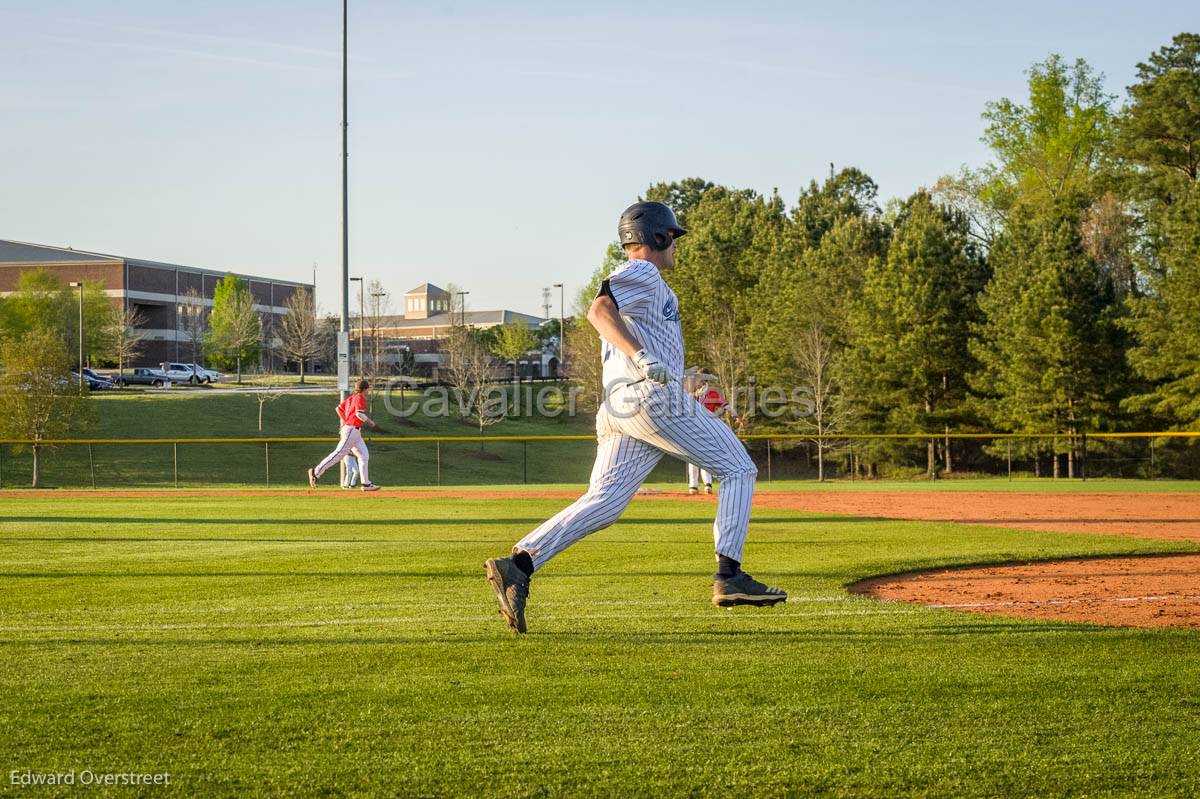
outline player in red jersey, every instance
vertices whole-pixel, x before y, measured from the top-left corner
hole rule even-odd
[[[327,456],[313,469],[307,470],[310,488],[316,488],[317,482],[324,472],[342,460],[348,453],[352,453],[358,460],[362,491],[376,491],[379,487],[370,482],[368,475],[368,452],[361,434],[361,427],[364,423],[373,429],[378,426],[366,415],[367,399],[371,384],[365,379],[358,381],[354,392],[337,406],[336,410],[341,423],[339,444],[336,449]]]
[[[712,384],[716,378],[700,371],[693,375],[685,375],[685,379],[690,377],[690,384],[701,382],[692,394],[707,411],[719,416],[730,416],[730,409],[721,390]],[[713,481],[711,472],[693,463],[687,462],[687,475],[690,495],[699,494],[699,482],[703,481],[705,494],[713,494]],[[736,433],[741,431],[742,419],[734,417],[733,421]]]

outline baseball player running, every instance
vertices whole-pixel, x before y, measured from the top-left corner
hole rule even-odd
[[[728,407],[723,396],[719,389],[711,385],[710,380],[704,379],[694,391],[693,395],[705,409],[715,414]],[[699,491],[699,483],[703,481],[705,494],[711,494],[713,490],[713,478],[711,473],[694,463],[688,462],[687,467],[687,476],[690,495],[697,495]],[[708,379],[712,376],[704,375]]]
[[[339,443],[336,449],[328,455],[315,467],[308,470],[308,479],[310,488],[316,488],[319,479],[327,470],[351,453],[357,458],[361,483],[361,490],[365,492],[376,491],[379,487],[371,483],[368,476],[368,452],[361,434],[361,427],[364,423],[374,429],[377,425],[366,415],[367,399],[370,389],[370,382],[361,378],[356,385],[355,391],[335,408],[341,422]]]
[[[357,458],[353,454],[349,454],[343,459],[343,464],[345,468],[345,476],[342,484],[342,488],[348,490],[354,487],[359,482],[359,470]]]
[[[596,417],[598,449],[588,490],[581,498],[528,534],[514,546],[511,555],[485,561],[487,577],[496,594],[500,612],[515,633],[526,633],[525,611],[532,574],[560,552],[583,537],[613,524],[621,515],[638,488],[665,453],[699,465],[721,480],[714,531],[717,572],[714,577],[713,604],[722,607],[744,604],[767,606],[786,600],[786,593],[755,580],[739,568],[749,521],[756,469],[745,449],[730,428],[704,409],[682,386],[684,351],[677,297],[659,274],[674,265],[675,239],[685,234],[668,205],[645,201],[631,206],[620,217],[617,236],[630,259],[606,279],[588,311],[588,320],[601,336],[605,400]]]
[[[705,494],[711,494],[713,491],[713,479],[711,473],[703,469],[696,464],[688,462],[687,467],[688,491],[690,495],[697,495],[699,492],[699,483],[703,481]]]

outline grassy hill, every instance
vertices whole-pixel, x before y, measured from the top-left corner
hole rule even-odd
[[[307,467],[314,465],[332,448],[332,443],[298,444],[228,444],[96,445],[90,449],[82,446],[62,447],[43,452],[43,481],[52,486],[89,487],[110,488],[176,485],[176,462],[179,485],[303,485]],[[286,395],[264,404],[262,432],[258,428],[259,400],[253,395],[212,390],[173,394],[117,393],[94,396],[98,422],[91,437],[124,439],[229,438],[336,436],[335,394]],[[451,485],[507,483],[586,483],[596,448],[592,441],[564,442],[412,443],[370,443],[372,480],[382,485]],[[477,436],[477,426],[457,416],[392,418],[381,398],[375,397],[370,412],[388,436]],[[595,428],[592,414],[581,413],[572,418],[563,413],[560,417],[526,416],[507,419],[486,429],[485,435],[590,435]],[[0,457],[0,485],[11,487],[30,483],[30,457],[5,446]],[[660,467],[657,479],[682,480],[682,467],[673,461]],[[337,472],[331,472],[324,482],[332,486]]]
[[[263,424],[261,433],[258,428],[259,401],[255,395],[214,390],[180,392],[175,394],[117,393],[96,395],[97,421],[94,438],[171,438],[337,436],[338,423],[333,409],[338,401],[336,394],[289,394],[267,402],[263,407]],[[416,414],[405,419],[391,418],[383,399],[373,394],[369,413],[390,436],[457,436],[478,434],[478,428],[468,420],[446,416],[428,417]],[[573,420],[564,414],[558,418],[534,417],[509,418],[486,430],[485,435],[565,435],[591,432],[594,418],[589,414],[579,414]],[[411,405],[414,394],[408,391],[405,401]]]
[[[331,437],[329,443],[277,444],[208,444],[162,445],[97,445],[89,449],[80,445],[43,451],[43,482],[50,486],[111,488],[168,487],[181,486],[299,487],[305,484],[305,471],[328,453],[336,434],[335,393],[286,395],[264,404],[262,432],[258,430],[259,402],[254,395],[222,390],[196,389],[163,394],[130,391],[94,395],[97,423],[92,438],[130,439]],[[595,453],[593,441],[570,442],[404,443],[370,442],[372,480],[384,486],[450,486],[516,484],[578,484],[587,482]],[[1136,483],[1139,490],[1194,490],[1195,482],[1003,480],[976,479],[890,482],[886,486],[906,490],[987,489],[992,490],[1123,490],[1125,483]],[[458,416],[413,416],[405,419],[391,418],[382,399],[376,397],[370,412],[390,437],[477,436],[478,428]],[[518,435],[593,435],[594,416],[585,412],[569,418],[565,413],[559,417],[525,416],[507,419],[485,430],[485,436]],[[776,450],[774,462],[774,480],[787,480],[791,489],[875,490],[885,486],[876,481],[815,483],[798,456],[788,461]],[[0,445],[0,487],[21,487],[30,483],[30,456]],[[647,481],[678,486],[685,480],[683,465],[667,457]],[[764,450],[759,445],[751,450],[760,468],[760,490],[769,490]],[[336,470],[326,478],[325,485],[334,485]]]

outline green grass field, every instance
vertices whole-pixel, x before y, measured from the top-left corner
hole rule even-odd
[[[565,552],[534,579],[526,638],[513,639],[497,616],[480,564],[562,505],[544,499],[423,498],[415,492],[363,497],[330,491],[321,495],[70,500],[47,494],[0,499],[0,763],[6,788],[12,771],[171,772],[170,795],[800,796],[1188,796],[1200,793],[1200,635],[1182,630],[1142,630],[1002,619],[883,603],[846,594],[844,585],[865,576],[928,566],[1087,554],[1180,551],[1187,543],[755,511],[747,568],[790,591],[794,601],[773,609],[714,610],[709,604],[711,506],[684,500],[635,501],[622,522]],[[89,795],[130,795],[130,789],[88,789]]]

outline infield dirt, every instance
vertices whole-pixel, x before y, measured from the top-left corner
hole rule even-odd
[[[1143,627],[1200,627],[1200,554],[1127,558],[1102,558],[941,570],[866,580],[849,587],[852,592],[880,598],[977,613]],[[759,494],[755,506],[763,507],[926,521],[943,521],[1020,529],[1126,536],[1179,541],[1200,541],[1200,494],[1099,493],[1095,494],[951,492],[902,492],[854,493]]]

